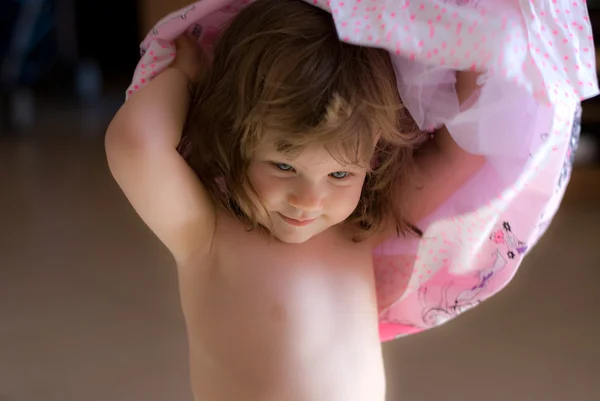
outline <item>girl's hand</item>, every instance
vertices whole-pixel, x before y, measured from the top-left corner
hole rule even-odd
[[[419,184],[404,188],[401,196],[411,223],[416,224],[436,210],[475,174],[486,162],[485,156],[472,154],[466,151],[457,144],[445,126],[436,131],[434,139],[424,146],[415,156],[416,162],[419,168],[416,179]],[[480,73],[468,71],[458,71],[457,76],[456,89],[459,102],[462,108],[468,109],[477,98],[480,87],[477,81]]]
[[[197,43],[185,33],[175,40],[176,50],[176,55],[171,67],[178,69],[187,77],[189,81],[196,83],[207,70],[209,66],[207,55],[203,52]]]
[[[477,72],[469,71],[458,71],[456,74],[456,89],[459,102],[463,107],[467,106],[476,99],[471,97],[478,94],[476,93],[480,87],[477,81],[481,73]]]

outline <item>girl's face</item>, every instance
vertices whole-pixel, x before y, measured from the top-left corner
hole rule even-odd
[[[309,147],[292,159],[276,150],[273,145],[264,145],[258,148],[248,168],[248,177],[256,192],[260,201],[266,210],[266,215],[260,204],[256,206],[261,213],[258,217],[259,223],[269,228],[275,237],[286,243],[302,243],[331,227],[345,221],[357,207],[366,175],[368,162],[361,165],[341,164],[322,147]]]

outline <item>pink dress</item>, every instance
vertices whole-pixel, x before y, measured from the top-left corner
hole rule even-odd
[[[579,133],[580,101],[598,95],[593,40],[585,0],[304,0],[333,14],[341,41],[384,48],[391,53],[397,73],[399,94],[422,129],[432,129],[445,124],[457,143],[469,152],[486,156],[486,165],[438,209],[417,225],[425,232],[421,239],[390,238],[373,252],[380,316],[380,337],[385,341],[443,324],[498,292],[512,279],[524,257],[544,233],[558,209],[568,182]],[[170,63],[175,55],[174,39],[187,30],[209,52],[219,28],[248,4],[249,0],[201,0],[163,18],[141,43],[142,56],[127,95],[143,86]],[[460,110],[454,88],[455,70],[482,70],[480,97],[466,110]]]

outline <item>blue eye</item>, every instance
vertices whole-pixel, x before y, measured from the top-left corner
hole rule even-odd
[[[275,166],[279,169],[283,171],[289,171],[293,170],[293,167],[291,165],[283,163],[274,163]]]
[[[337,179],[341,179],[346,178],[350,174],[349,172],[339,171],[338,172],[334,172],[330,174],[333,178]]]

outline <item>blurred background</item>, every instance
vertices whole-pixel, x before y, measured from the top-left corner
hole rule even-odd
[[[104,156],[103,137],[106,126],[124,99],[124,94],[139,56],[138,44],[151,26],[169,12],[186,5],[188,1],[142,0],[135,2],[107,0],[0,0],[0,401],[138,401],[190,401],[185,328],[180,311],[175,273],[170,257],[134,213],[111,178]],[[581,140],[570,185],[561,209],[542,241],[526,259],[514,280],[503,292],[443,327],[384,345],[389,388],[387,401],[531,401],[600,401],[600,125],[600,98],[584,102]],[[600,3],[589,0],[593,28],[600,27]]]

